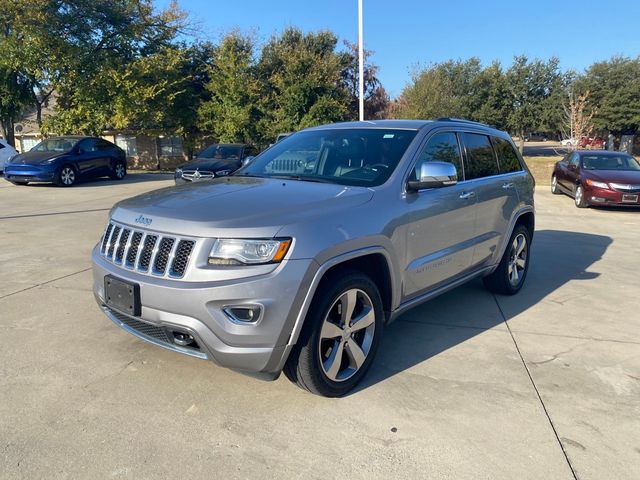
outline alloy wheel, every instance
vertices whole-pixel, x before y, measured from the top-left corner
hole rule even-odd
[[[125,177],[126,172],[124,164],[120,163],[116,163],[114,171],[115,171],[115,175],[117,179],[121,179]]]
[[[575,203],[577,206],[581,206],[582,205],[583,197],[583,188],[580,186],[578,186],[575,192]]]
[[[514,239],[511,245],[510,255],[508,265],[508,275],[510,284],[515,287],[520,283],[525,271],[528,253],[527,242],[526,236],[520,233]]]
[[[327,378],[335,382],[342,382],[352,377],[362,366],[371,350],[375,331],[375,311],[371,298],[362,290],[353,288],[346,291],[334,301],[323,321],[319,338],[319,347],[320,365]]]
[[[62,183],[67,186],[73,185],[75,181],[75,171],[70,167],[66,166],[61,170],[60,174],[60,178]]]

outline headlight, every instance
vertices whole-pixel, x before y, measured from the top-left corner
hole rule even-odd
[[[252,265],[274,263],[280,263],[285,256],[291,244],[291,239],[276,239],[272,240],[252,239],[217,239],[210,252],[208,262],[211,265]]]
[[[607,189],[609,189],[610,188],[608,184],[603,182],[600,182],[589,179],[586,180],[587,185],[598,188]]]
[[[182,173],[183,173],[182,169],[178,168],[175,171],[175,178],[179,178],[182,177]]]

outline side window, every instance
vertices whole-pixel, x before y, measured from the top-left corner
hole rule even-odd
[[[484,135],[468,133],[462,133],[461,136],[463,142],[466,147],[467,155],[467,162],[465,170],[465,179],[468,180],[478,178],[486,177],[499,174],[499,170],[494,151],[488,136]]]
[[[102,139],[96,140],[98,150],[104,151],[112,149],[114,145],[111,143],[105,140]]]
[[[455,133],[449,132],[444,133],[438,133],[431,137],[419,156],[411,177],[412,180],[417,180],[419,176],[422,164],[426,162],[431,162],[435,161],[452,163],[456,168],[458,175],[458,180],[461,180],[463,176],[462,164],[459,146]]]
[[[511,143],[501,138],[496,137],[492,137],[492,141],[497,154],[499,162],[500,173],[509,173],[521,171],[522,169],[519,159]]]
[[[580,162],[580,158],[578,154],[574,152],[569,160],[569,164],[577,167],[578,166]]]
[[[5,145],[0,142],[0,150],[5,148]]]
[[[98,148],[96,144],[96,140],[92,139],[88,139],[84,140],[80,143],[78,148],[81,153],[87,153],[94,152],[98,150]]]

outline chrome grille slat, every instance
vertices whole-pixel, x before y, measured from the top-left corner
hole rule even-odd
[[[161,277],[182,278],[185,274],[191,255],[196,244],[195,240],[181,238],[173,236],[168,236],[128,227],[112,221],[107,226],[100,243],[100,253],[103,258],[116,265],[143,273]]]

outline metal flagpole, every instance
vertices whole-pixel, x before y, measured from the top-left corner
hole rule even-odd
[[[364,121],[364,61],[363,38],[363,15],[362,11],[363,7],[363,0],[358,0],[358,46],[359,68],[359,120]]]

